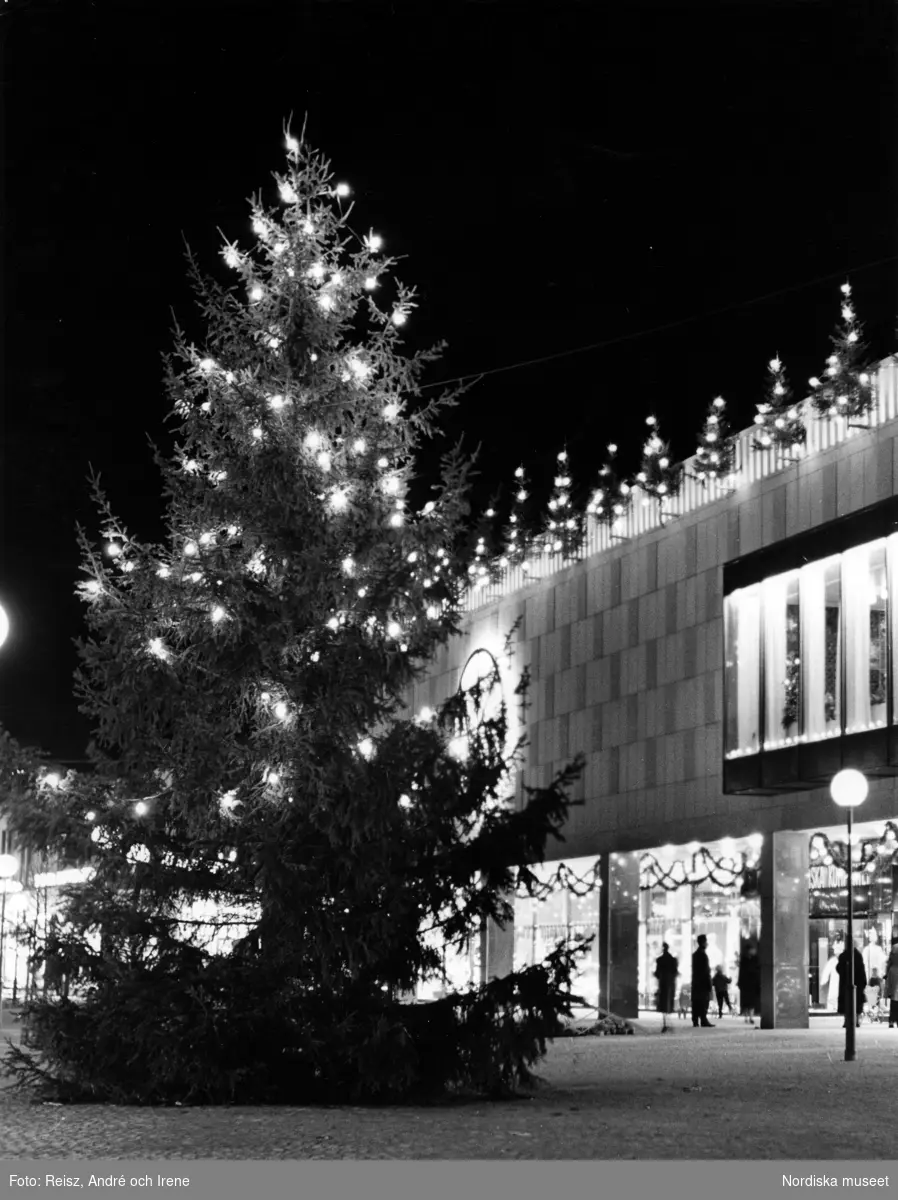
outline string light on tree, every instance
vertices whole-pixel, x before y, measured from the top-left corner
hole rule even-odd
[[[664,518],[664,504],[678,494],[682,478],[682,465],[671,463],[669,446],[659,435],[657,418],[653,415],[646,418],[646,423],[650,431],[644,444],[640,469],[636,476],[636,480],[648,496],[658,500],[660,517]]]
[[[767,387],[764,400],[758,404],[754,422],[757,429],[752,441],[752,449],[761,451],[774,447],[782,451],[787,458],[795,457],[806,440],[807,431],[800,407],[794,400],[781,359],[777,356],[769,362]]]
[[[164,465],[169,502],[166,542],[117,556],[138,566],[126,582],[91,545],[85,557],[85,594],[105,587],[110,601],[87,611],[96,643],[84,653],[115,779],[141,781],[163,767],[174,771],[169,796],[121,800],[92,856],[113,940],[124,936],[134,912],[116,890],[139,816],[152,828],[153,870],[140,872],[141,903],[152,918],[172,913],[172,867],[185,900],[219,903],[223,879],[208,887],[209,872],[233,860],[247,865],[247,872],[227,871],[228,901],[251,897],[266,917],[247,921],[246,955],[211,974],[242,1008],[244,982],[261,985],[256,950],[260,928],[269,977],[312,979],[308,994],[292,996],[292,1021],[319,1034],[313,1011],[328,1010],[326,978],[338,1008],[360,944],[373,965],[379,1007],[416,977],[422,958],[417,920],[449,878],[472,913],[493,884],[466,877],[467,863],[445,837],[447,804],[464,823],[483,812],[486,748],[443,716],[417,728],[392,707],[447,638],[463,610],[468,567],[481,579],[494,562],[487,520],[471,546],[465,463],[444,465],[434,501],[411,513],[405,494],[424,436],[423,406],[408,412],[433,353],[401,354],[401,326],[415,308],[413,292],[395,281],[379,234],[355,235],[328,166],[285,130],[288,167],[249,214],[256,230],[249,254],[225,245],[224,261],[239,274],[239,296],[205,287],[196,268],[208,362],[178,333],[167,383],[179,423],[175,453]],[[537,847],[564,806],[563,784],[538,789],[508,835]],[[399,820],[397,805],[415,815],[404,822],[418,843],[390,850],[400,870],[384,873],[369,834]],[[157,922],[159,963],[183,963],[188,934],[170,921]],[[147,962],[142,961],[103,994],[115,1022]],[[402,854],[440,848],[434,872],[405,871]],[[553,517],[566,529],[570,491],[566,486]],[[79,796],[80,821],[86,810],[104,812],[90,791]],[[363,983],[361,995],[361,1038],[372,1037]],[[345,926],[351,913],[352,938],[328,917],[331,904]],[[400,915],[384,934],[382,911]],[[227,923],[215,909],[209,928]],[[484,846],[487,870],[496,852]]]
[[[570,473],[568,454],[565,448],[556,455],[556,471],[553,482],[553,489],[548,504],[549,513],[543,540],[544,548],[548,553],[559,556],[562,564],[577,561],[581,555],[583,540],[583,514],[574,508],[571,497],[572,479]]]
[[[733,472],[735,466],[736,446],[736,438],[731,431],[726,416],[724,399],[719,396],[711,402],[700,437],[695,457],[696,461],[696,476],[704,487],[710,482],[725,481]]]
[[[513,502],[509,520],[504,557],[511,566],[524,565],[531,551],[533,540],[527,528],[525,507],[529,497],[525,468],[522,464],[514,471],[514,481]]]
[[[875,369],[868,347],[863,338],[863,327],[857,317],[850,284],[847,282],[841,286],[842,299],[841,320],[830,340],[834,351],[828,358],[823,381],[815,377],[810,380],[812,389],[811,400],[816,413],[821,416],[840,416],[866,427],[874,401],[873,376]]]
[[[587,513],[600,523],[610,526],[624,517],[630,506],[631,496],[629,485],[621,480],[615,468],[615,462],[618,452],[617,444],[612,443],[607,446],[607,458],[599,473],[599,483],[588,503]]]

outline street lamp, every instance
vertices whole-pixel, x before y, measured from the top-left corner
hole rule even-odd
[[[2,900],[0,900],[0,1029],[2,1029],[3,1017],[3,958],[5,937],[6,911],[6,899],[9,880],[19,871],[19,860],[16,855],[8,853],[0,854],[0,884],[2,884]]]
[[[855,952],[853,932],[852,830],[853,810],[864,802],[868,793],[868,782],[863,773],[854,769],[843,769],[834,776],[830,785],[831,797],[837,805],[847,810],[847,864],[848,886],[847,923],[847,968],[845,1014],[845,1061],[856,1061],[856,1024],[857,1020],[855,978]]]

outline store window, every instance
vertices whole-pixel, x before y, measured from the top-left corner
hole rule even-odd
[[[725,599],[727,745],[732,756],[756,753],[759,747],[760,699],[760,584],[736,591]]]
[[[572,989],[585,1003],[587,1012],[598,1006],[599,984],[599,907],[600,891],[597,885],[596,858],[585,858],[544,864],[531,868],[543,887],[558,880],[560,868],[568,885],[554,887],[544,898],[518,897],[514,903],[514,970],[541,962],[559,943],[579,937],[591,940],[587,949],[578,959],[577,969],[572,977]]]
[[[731,759],[838,736],[875,730],[887,726],[889,697],[889,631],[896,632],[895,613],[890,614],[888,580],[898,562],[898,535],[890,535],[808,563],[797,569],[773,574],[757,583],[734,590],[725,599],[725,634],[726,758]]]

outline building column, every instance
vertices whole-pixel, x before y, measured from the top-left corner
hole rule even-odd
[[[760,860],[761,923],[759,953],[761,973],[761,1028],[809,1028],[808,966],[809,962],[809,839],[807,832],[785,831],[765,835]]]
[[[494,920],[487,920],[482,934],[481,949],[481,967],[482,981],[487,982],[492,979],[504,977],[512,972],[513,966],[515,932],[513,919],[503,928]],[[508,898],[513,906],[514,894]]]
[[[639,921],[639,854],[604,854],[601,865],[600,927],[600,965],[599,1006],[619,1017],[635,1019],[638,1015],[638,943]]]

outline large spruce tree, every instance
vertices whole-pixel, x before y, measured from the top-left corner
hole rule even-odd
[[[79,645],[78,697],[95,726],[95,771],[54,788],[18,789],[9,814],[27,840],[91,862],[91,878],[68,891],[63,918],[44,946],[69,981],[68,993],[31,1000],[31,1048],[12,1051],[8,1064],[25,1081],[40,1072],[73,1094],[124,1102],[298,1102],[405,1099],[467,1086],[495,1093],[520,1084],[568,1009],[571,953],[561,949],[544,964],[430,1004],[403,1004],[422,976],[441,971],[433,936],[460,945],[490,920],[509,920],[509,896],[564,822],[577,763],[542,790],[521,787],[520,746],[509,747],[507,710],[476,720],[489,679],[421,719],[405,707],[411,685],[460,625],[468,570],[467,464],[459,452],[447,457],[432,500],[414,512],[409,499],[417,454],[451,395],[423,404],[419,376],[438,351],[402,355],[402,328],[414,307],[414,293],[394,281],[377,235],[356,236],[344,185],[335,185],[327,162],[287,134],[287,170],[275,177],[279,203],[252,202],[253,246],[226,245],[222,254],[238,283],[227,285],[189,265],[206,329],[199,348],[179,332],[165,376],[176,428],[174,457],[158,454],[167,500],[167,544],[146,544],[123,527],[95,480],[101,543],[81,531],[89,637]]]

